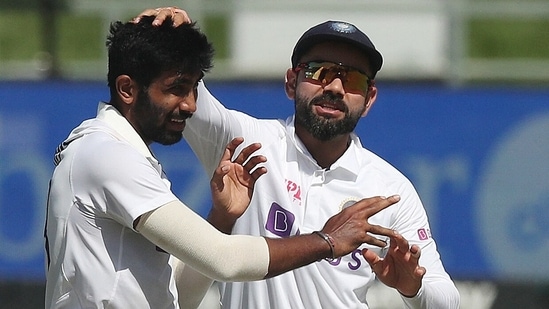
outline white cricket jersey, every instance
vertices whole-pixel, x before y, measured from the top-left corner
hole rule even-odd
[[[260,153],[267,157],[266,167],[268,171],[256,183],[251,205],[236,223],[233,230],[233,234],[246,234],[270,237],[285,237],[320,230],[328,219],[342,209],[363,198],[398,194],[402,197],[399,202],[370,218],[369,222],[396,230],[413,244],[418,244],[423,252],[419,264],[427,268],[422,288],[416,297],[405,299],[405,304],[411,308],[458,308],[453,297],[457,291],[444,269],[431,234],[425,210],[412,184],[400,172],[376,155],[363,148],[357,136],[352,133],[352,142],[343,156],[328,169],[320,168],[295,134],[293,116],[284,121],[256,119],[240,112],[227,110],[200,83],[196,114],[187,122],[184,136],[205,167],[208,174],[212,174],[226,145],[233,137],[240,136],[245,137],[245,143],[262,142]],[[318,308],[368,308],[365,295],[375,279],[371,269],[359,250],[366,247],[383,256],[385,249],[364,245],[348,255],[331,262],[323,260],[266,280],[251,282],[223,283],[221,288],[223,308],[313,309]],[[446,302],[446,291],[450,300]]]
[[[173,194],[160,165],[134,129],[114,107],[100,102],[97,118],[83,121],[58,148],[55,158],[56,167],[51,180],[46,227],[46,245],[48,261],[45,308],[118,308],[122,309],[153,308],[178,308],[177,294],[170,264],[170,255],[157,247],[133,229],[134,220],[144,214],[178,198]]]

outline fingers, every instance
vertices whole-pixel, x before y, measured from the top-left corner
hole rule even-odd
[[[394,230],[377,225],[369,225],[366,233],[366,237],[363,242],[375,246],[382,248],[386,247],[388,245],[387,241],[391,236],[395,234]],[[378,236],[385,236],[386,239],[381,238]]]
[[[384,240],[371,236],[368,235],[366,240],[364,242],[368,244],[382,248],[386,246],[387,244]]]
[[[249,173],[254,180],[257,180],[259,177],[267,172],[266,168],[259,165],[267,161],[266,157],[262,155],[252,156],[255,152],[261,148],[261,143],[253,143],[242,149],[242,150],[232,162],[242,165],[245,170]]]
[[[234,162],[243,165],[249,159],[252,154],[261,148],[261,144],[259,143],[253,143],[243,148],[238,155],[233,161]]]
[[[410,248],[411,256],[411,260],[418,265],[418,266],[415,271],[415,274],[422,277],[425,274],[426,270],[424,267],[420,266],[419,265],[419,261],[421,254],[421,252],[419,246],[415,245],[414,245]]]
[[[234,155],[236,149],[239,145],[243,143],[244,139],[241,137],[237,137],[232,140],[229,143],[226,147],[221,159],[221,162],[226,161],[230,161]]]
[[[173,13],[174,14],[172,17],[173,22],[173,26],[176,27],[182,24],[187,23],[192,23],[192,21],[187,12],[183,10],[178,8],[174,8]]]
[[[140,13],[134,18],[131,21],[134,23],[138,23],[141,19],[142,17],[147,16],[155,16],[157,13],[158,12],[154,9],[146,9]]]
[[[172,20],[172,25],[175,27],[185,23],[191,23],[192,21],[189,16],[187,12],[179,8],[175,7],[164,7],[160,8],[152,9],[147,9],[142,12],[136,17],[131,22],[137,23],[145,16],[156,16],[152,23],[154,26],[158,26],[162,24],[169,16]]]
[[[384,209],[400,201],[400,195],[394,195],[387,198],[383,197],[374,197],[361,200],[353,205],[344,209],[338,214],[332,217],[327,221],[321,231],[329,234],[337,241],[336,250],[338,255],[344,255],[355,249],[362,243],[368,243],[380,247],[385,247],[386,245],[383,240],[377,238],[371,235],[372,233],[391,237],[395,231],[383,227],[369,224],[369,218]]]
[[[387,198],[381,196],[363,199],[351,206],[345,209],[344,211],[350,211],[355,212],[365,219],[366,223],[370,217],[376,214],[380,211],[398,202],[400,199],[400,195],[394,195]],[[367,224],[367,234],[364,242],[375,246],[382,247],[387,246],[386,242],[378,238],[368,234],[369,233],[388,237],[392,237],[397,233],[393,230],[379,225],[373,225]]]
[[[394,250],[398,250],[400,253],[405,254],[409,252],[414,259],[418,260],[421,254],[421,250],[420,250],[419,246],[415,245],[409,246],[409,244],[408,240],[404,238],[401,234],[395,232],[392,236],[391,235],[390,249]]]
[[[404,261],[411,264],[411,265],[415,265],[414,271],[414,275],[418,277],[422,277],[426,271],[425,267],[419,266],[419,260],[421,256],[421,250],[419,246],[415,244],[409,247],[409,242],[401,235],[399,233],[395,233],[395,234],[391,239],[391,243],[389,248],[389,252],[394,252],[398,254],[392,255],[396,258],[400,257]]]
[[[260,166],[258,166],[258,165],[267,161],[266,157],[259,155],[260,156],[255,156],[250,159],[244,166],[245,170],[249,171],[248,172],[253,170],[254,171],[249,174],[251,175],[253,179],[257,180],[260,176],[266,173],[267,173],[267,171],[266,167]]]
[[[267,168],[258,165],[267,161],[266,157],[262,155],[253,156],[254,153],[261,148],[261,143],[253,143],[243,148],[233,161],[232,159],[235,154],[237,149],[245,140],[241,137],[236,137],[227,145],[220,162],[218,174],[227,174],[230,170],[230,163],[240,164],[250,175],[253,179],[257,180],[259,177],[267,172]]]
[[[366,198],[359,201],[345,210],[361,212],[364,212],[364,215],[368,218],[372,216],[382,210],[400,201],[400,195],[393,195],[389,197],[379,197],[381,196],[376,197]]]
[[[419,261],[421,254],[421,250],[419,246],[414,244],[409,248],[410,256],[410,262],[417,266],[415,267],[413,275],[414,275],[418,278],[422,278],[425,274],[426,272],[426,268],[422,266],[419,265]]]
[[[418,262],[421,252],[419,246],[415,245],[409,246],[409,242],[399,233],[395,232],[390,238],[391,238],[390,242],[389,251],[398,252],[401,256],[406,257],[411,261]]]
[[[422,266],[418,266],[415,270],[415,273],[414,274],[418,277],[422,278],[425,274],[426,272],[426,268]]]
[[[410,251],[413,257],[419,259],[421,255],[421,251],[420,247],[416,245],[412,245],[410,248]]]
[[[243,167],[246,172],[255,180],[257,180],[261,176],[267,173],[267,168],[258,165],[267,161],[266,157],[262,156],[253,156]],[[221,163],[219,167],[217,172],[222,175],[228,174],[231,168],[230,164]]]

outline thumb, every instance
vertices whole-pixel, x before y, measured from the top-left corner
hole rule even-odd
[[[362,254],[365,259],[368,263],[373,271],[376,272],[376,268],[380,267],[381,266],[380,262],[382,262],[382,260],[374,251],[366,249],[362,249]]]
[[[212,177],[210,181],[210,184],[212,189],[221,190],[224,186],[224,181],[225,175],[229,174],[230,168],[231,168],[229,164],[224,164],[226,165],[220,165],[214,172]]]

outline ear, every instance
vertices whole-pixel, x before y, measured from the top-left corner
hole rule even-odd
[[[365,97],[366,107],[364,111],[361,116],[361,117],[365,117],[373,106],[376,100],[377,96],[377,88],[374,82],[372,80],[372,84],[369,87],[366,98]]]
[[[287,97],[291,100],[295,99],[296,90],[297,84],[297,75],[298,75],[293,69],[289,68],[286,73],[285,78],[285,90]]]
[[[116,90],[117,96],[119,101],[123,104],[131,105],[135,101],[137,100],[137,96],[139,92],[139,88],[137,84],[130,76],[126,75],[121,75],[116,78]]]

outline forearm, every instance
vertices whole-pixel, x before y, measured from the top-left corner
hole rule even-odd
[[[334,250],[327,241],[315,234],[307,234],[289,238],[277,239],[273,239],[267,238],[267,242],[269,247],[270,257],[269,271],[266,277],[273,277],[292,269],[298,268],[325,258],[330,258],[334,257]]]
[[[222,234],[194,212],[179,201],[175,201],[167,204],[153,211],[143,215],[136,228],[139,232],[152,242],[204,275],[213,279],[223,281],[242,281],[259,280],[265,277],[268,271],[269,259],[269,249],[266,242],[263,238],[240,235],[233,236]]]
[[[227,127],[232,127],[233,120],[224,106],[208,91],[203,82],[199,82],[198,91],[197,109],[191,118],[187,120],[187,124],[183,133],[185,139],[202,164],[206,171],[207,175],[211,175],[217,165],[226,145],[234,135],[231,132]]]
[[[167,204],[143,216],[135,228],[153,243],[176,257],[199,272],[212,279],[220,281],[248,281],[259,280],[279,274],[311,263],[323,258],[332,257],[332,249],[320,236],[310,234],[281,239],[268,239],[245,235],[224,235],[179,201],[175,201]]]

